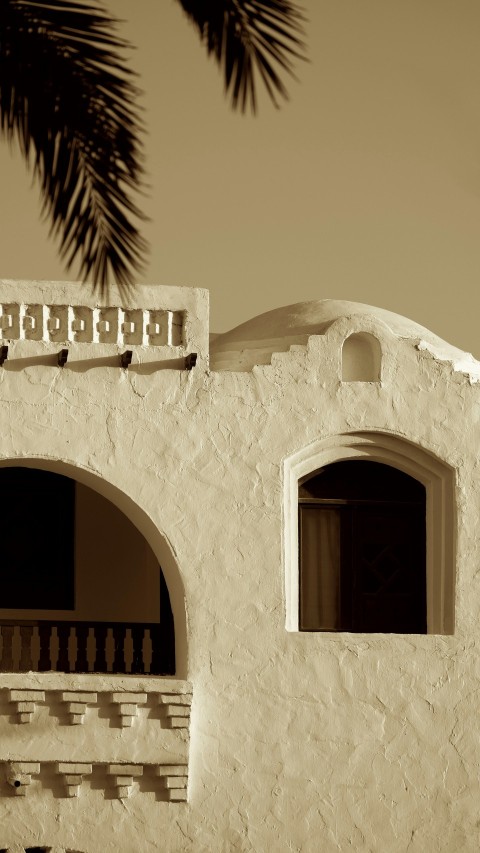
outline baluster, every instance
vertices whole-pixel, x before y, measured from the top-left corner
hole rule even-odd
[[[114,651],[114,639],[111,625],[108,629],[105,650],[106,648],[107,671],[112,672],[113,665]]]
[[[87,652],[87,645],[89,630],[89,625],[82,623],[76,623],[74,626],[76,631],[77,643],[77,651],[75,671],[78,672],[89,672]]]
[[[40,640],[38,622],[33,630],[33,634],[31,650],[32,658],[32,670],[38,672],[39,668]]]
[[[28,671],[32,669],[32,660],[31,645],[33,633],[33,626],[19,625],[20,637],[20,650],[19,671],[24,672]]]
[[[126,671],[125,658],[124,651],[126,628],[124,624],[117,623],[112,626],[112,630],[114,642],[114,657],[112,671],[119,673],[125,673]]]
[[[9,626],[3,625],[1,628],[3,645],[2,643],[2,657],[0,665],[1,671],[6,672],[12,672],[14,667],[13,654],[13,642],[14,626]]]
[[[107,672],[106,647],[106,640],[108,628],[108,625],[103,623],[98,623],[93,626],[96,649],[96,654],[94,664],[94,672]]]
[[[132,662],[131,673],[139,673],[143,674],[145,670],[144,666],[143,655],[144,626],[140,624],[131,625],[131,631],[133,650],[133,658]]]
[[[152,648],[150,628],[150,625],[144,624],[143,655],[143,663],[144,667],[143,672],[145,674],[150,674],[151,670]]]
[[[156,674],[160,674],[165,671],[163,662],[164,650],[162,646],[162,633],[160,625],[150,625],[150,636],[152,648],[152,654],[150,668],[150,675]]]
[[[50,651],[50,645],[52,629],[52,624],[48,622],[40,622],[38,626],[40,645],[40,650],[38,666],[38,671],[48,671],[52,669]]]
[[[63,622],[58,624],[57,625],[58,647],[57,671],[66,672],[70,672],[71,670],[69,658],[69,642],[71,627],[70,623]]]
[[[59,646],[59,639],[58,635],[57,624],[51,625],[50,657],[51,668],[53,671],[57,671],[58,656]]]

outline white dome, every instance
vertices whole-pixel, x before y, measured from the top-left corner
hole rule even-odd
[[[360,315],[372,316],[384,322],[394,334],[400,337],[423,339],[438,343],[442,340],[424,327],[401,315],[366,304],[341,300],[325,299],[297,303],[268,311],[249,320],[231,330],[216,337],[211,350],[236,349],[238,343],[244,344],[249,342],[253,345],[265,340],[323,334],[332,323],[342,317]]]
[[[478,382],[480,364],[471,355],[449,344],[426,328],[402,315],[366,304],[341,300],[323,299],[280,307],[259,315],[224,333],[212,338],[210,349],[213,369],[225,367],[232,369],[251,369],[253,364],[268,363],[273,352],[286,351],[293,344],[306,344],[310,336],[324,334],[331,324],[342,317],[367,316],[382,321],[396,337],[413,340],[439,360],[452,362],[454,369],[468,374]],[[243,354],[240,362],[234,357],[234,353]],[[225,360],[228,352],[228,362]]]

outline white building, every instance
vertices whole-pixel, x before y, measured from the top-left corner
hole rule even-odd
[[[480,575],[478,571],[480,364],[409,320],[366,305],[326,300],[274,310],[209,341],[207,291],[169,287],[140,287],[126,309],[115,291],[102,309],[83,287],[69,283],[5,282],[0,284],[1,549],[0,572],[0,850],[105,853],[161,851],[285,853],[478,851],[480,845],[478,704]]]

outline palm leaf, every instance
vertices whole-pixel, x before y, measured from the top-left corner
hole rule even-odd
[[[50,217],[52,233],[60,236],[60,253],[68,268],[79,255],[82,279],[90,277],[103,294],[113,278],[124,291],[132,286],[134,273],[142,268],[147,246],[133,221],[144,218],[132,200],[132,195],[142,184],[141,150],[138,140],[141,124],[135,103],[139,93],[132,81],[133,76],[121,59],[120,51],[129,46],[114,33],[115,22],[98,7],[73,0],[0,0],[0,130],[9,141],[16,138],[27,161],[31,162],[42,191],[44,213]]]
[[[276,95],[288,98],[287,91],[279,73],[283,71],[293,76],[293,58],[304,59],[303,26],[303,16],[292,0],[201,0],[179,0],[181,6],[200,34],[201,40],[206,44],[208,55],[213,54],[219,66],[223,68],[226,92],[231,92],[232,106],[244,112],[248,105],[256,112],[256,70],[260,76],[273,103],[278,106]]]

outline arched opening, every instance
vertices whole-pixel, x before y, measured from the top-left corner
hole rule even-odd
[[[284,501],[285,513],[284,542],[286,614],[286,629],[292,631],[300,631],[300,596],[299,533],[298,516],[302,485],[320,471],[335,463],[348,460],[358,460],[382,463],[409,476],[425,488],[426,582],[426,633],[431,634],[453,634],[455,621],[455,537],[456,525],[455,502],[455,470],[432,453],[401,437],[379,432],[359,432],[332,436],[321,439],[286,459],[284,465]]]
[[[299,485],[299,569],[300,575],[299,630],[406,633],[426,633],[426,488],[412,477],[388,465],[374,461],[353,459],[334,463],[303,479]]]
[[[360,381],[365,382],[379,382],[381,378],[381,367],[382,355],[380,343],[376,337],[368,333],[363,332],[352,334],[344,340],[342,351],[342,382]]]
[[[99,672],[172,675],[176,673],[174,621],[168,587],[158,558],[145,536],[119,506],[84,482],[31,464],[0,466],[0,487],[4,500],[4,511],[0,517],[0,527],[3,557],[0,563],[0,628],[1,634],[0,671],[52,670],[71,672]]]

